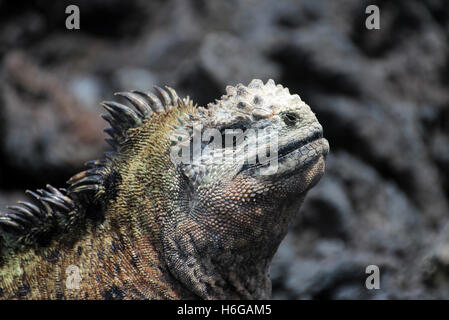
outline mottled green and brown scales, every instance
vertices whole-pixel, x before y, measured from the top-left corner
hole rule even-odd
[[[130,102],[133,108],[114,102],[102,103],[109,114],[102,116],[112,126],[104,130],[112,137],[107,142],[115,149],[102,159],[87,162],[89,169],[71,177],[67,190],[50,187],[30,193],[34,202],[21,202],[0,214],[0,299],[181,299],[268,298],[272,292],[268,272],[270,262],[308,190],[317,183],[324,171],[324,158],[328,151],[327,141],[322,137],[322,129],[312,111],[299,97],[271,80],[264,84],[259,80],[254,80],[247,86],[227,87],[227,94],[206,107],[197,107],[187,98],[181,100],[173,89],[156,87],[156,92],[123,92],[118,94]],[[178,132],[188,132],[184,143],[191,144],[198,126],[204,130],[212,128],[224,133],[228,128],[261,129],[269,127],[277,132],[279,144],[277,171],[267,176],[259,174],[265,164],[213,162],[176,163],[170,156]],[[67,284],[71,265],[79,270],[79,286],[74,288]],[[225,145],[214,152],[234,152],[238,159],[240,152],[227,150]],[[253,144],[248,142],[245,147],[252,153]],[[209,148],[208,141],[203,141],[202,148]]]

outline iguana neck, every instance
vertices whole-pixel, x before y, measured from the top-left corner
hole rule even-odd
[[[178,212],[178,224],[164,227],[163,231],[164,259],[173,275],[200,297],[204,299],[269,299],[271,295],[271,282],[269,278],[269,265],[280,243],[288,231],[288,226],[297,213],[305,197],[297,197],[289,200],[275,211],[261,224],[262,228],[269,231],[260,236],[255,229],[235,234],[233,238],[222,238],[215,224],[209,224],[213,220],[211,208],[198,208],[205,216],[194,222],[190,219],[185,219],[182,215],[191,215],[189,212]],[[284,224],[274,224],[277,219],[286,220]],[[210,219],[204,219],[206,215]]]
[[[182,282],[192,290],[195,294],[204,299],[268,299],[271,294],[271,282],[268,277],[268,268],[271,258],[261,259],[258,261],[251,258],[242,256],[230,251],[221,251],[218,257],[214,247],[209,249],[198,247],[196,241],[192,241],[191,235],[187,235],[181,239],[167,239],[165,256],[171,272]]]
[[[133,267],[128,267],[134,288],[145,295],[145,288],[148,287],[149,292],[160,291],[160,297],[171,298],[235,299],[239,298],[250,299],[269,298],[271,293],[271,283],[268,277],[268,267],[275,249],[266,256],[239,255],[237,251],[233,252],[227,249],[208,246],[211,235],[206,224],[195,224],[195,220],[190,218],[188,188],[182,178],[175,171],[169,170],[171,163],[161,159],[152,161],[156,169],[164,173],[164,179],[170,180],[170,185],[160,180],[162,175],[145,175],[144,161],[145,153],[143,150],[140,154],[134,154],[132,163],[120,169],[122,176],[116,199],[110,202],[106,209],[106,216],[113,230],[105,233],[117,234],[119,238],[114,241],[120,245],[115,261],[125,261]],[[114,270],[109,267],[107,273],[114,274]],[[200,211],[206,214],[209,208],[204,208]],[[165,282],[171,285],[161,288]],[[163,144],[163,139],[158,140]],[[156,287],[152,286],[156,282]]]

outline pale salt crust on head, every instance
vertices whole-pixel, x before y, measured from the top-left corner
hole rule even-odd
[[[306,108],[311,111],[309,106],[296,94],[291,95],[288,89],[279,84],[277,86],[271,78],[265,85],[260,79],[255,79],[247,86],[240,84],[234,87],[230,86],[226,87],[226,95],[223,95],[220,100],[208,104],[208,108],[200,108],[203,114],[209,119],[208,124],[211,126],[218,126],[232,122],[233,120],[244,119],[252,121],[257,121],[258,119],[270,117],[282,111],[294,110],[300,108]]]

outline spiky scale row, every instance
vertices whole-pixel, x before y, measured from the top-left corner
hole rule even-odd
[[[181,107],[184,103],[178,96],[175,90],[167,86],[165,90],[156,86],[154,88],[156,92],[160,97],[151,92],[131,91],[133,92],[118,92],[114,95],[120,96],[127,100],[134,108],[112,101],[107,101],[102,103],[103,107],[110,113],[101,116],[112,126],[103,130],[111,137],[104,140],[113,148],[114,152],[105,153],[105,158],[100,160],[94,160],[85,164],[91,168],[79,173],[70,178],[68,182],[69,186],[68,191],[69,195],[89,192],[93,192],[97,197],[104,189],[103,184],[107,176],[110,172],[109,168],[114,160],[116,154],[119,150],[121,145],[126,139],[128,129],[140,126],[144,120],[149,118],[156,113],[161,113],[176,107]]]
[[[175,90],[169,87],[166,87],[167,91],[159,87],[155,86],[155,90],[158,92],[162,99],[162,102],[156,94],[149,92],[134,91],[130,92],[118,92],[114,94],[123,97],[134,107],[136,111],[125,105],[112,101],[107,101],[102,103],[103,107],[110,113],[102,116],[112,127],[105,129],[105,132],[109,134],[113,140],[109,142],[113,147],[118,147],[126,136],[126,131],[130,128],[141,126],[142,120],[149,118],[155,113],[160,113],[182,104],[182,100],[178,96]]]
[[[155,93],[137,91],[116,93],[115,95],[125,98],[135,109],[120,103],[112,101],[106,101],[102,104],[109,114],[101,114],[102,118],[111,125],[104,130],[111,138],[105,139],[113,148],[115,152],[106,152],[103,159],[89,161],[84,164],[90,169],[81,172],[70,178],[68,182],[69,186],[68,190],[62,189],[57,189],[47,184],[47,190],[41,188],[35,192],[28,190],[25,193],[34,198],[33,202],[18,201],[18,205],[8,206],[6,211],[0,212],[0,228],[5,232],[17,234],[23,239],[32,241],[34,237],[47,231],[55,226],[66,227],[81,217],[75,211],[75,203],[72,197],[88,192],[97,195],[103,188],[104,179],[110,172],[110,168],[122,143],[126,140],[126,133],[128,129],[140,126],[143,120],[150,118],[155,113],[161,113],[176,107],[180,107],[187,102],[179,98],[175,90],[169,87],[165,90],[159,87],[154,88],[159,97]]]
[[[21,237],[29,240],[37,235],[46,231],[54,226],[60,225],[60,220],[65,222],[70,220],[70,212],[75,209],[74,201],[66,195],[64,189],[57,189],[47,184],[46,189],[40,189],[35,192],[28,190],[25,193],[34,198],[33,202],[18,201],[18,205],[6,206],[7,211],[0,212],[0,228],[6,232],[12,230]]]
[[[115,93],[115,95],[121,96],[127,99],[136,109],[139,113],[140,117],[145,118],[146,118],[150,117],[153,113],[153,111],[149,106],[146,100],[140,95],[136,93],[130,92],[117,92],[119,93]]]
[[[103,159],[94,160],[84,163],[89,169],[79,173],[70,178],[68,182],[69,186],[68,190],[62,189],[57,189],[47,184],[47,190],[41,188],[35,192],[27,190],[27,194],[34,198],[34,203],[19,201],[18,205],[6,207],[8,211],[0,212],[0,229],[8,233],[12,231],[20,236],[19,242],[31,242],[37,236],[45,233],[53,227],[67,227],[74,223],[81,218],[81,214],[76,212],[75,208],[74,199],[86,193],[93,193],[94,197],[87,196],[87,199],[94,200],[104,191],[104,182],[111,170],[112,164],[121,145],[126,139],[128,129],[140,126],[143,120],[148,119],[156,113],[161,113],[176,107],[180,107],[186,104],[190,103],[188,98],[183,100],[179,98],[175,90],[169,87],[165,90],[159,87],[154,87],[157,94],[149,92],[134,91],[130,92],[119,92],[115,94],[124,98],[134,106],[135,110],[123,104],[112,101],[108,101],[101,103],[108,113],[100,115],[111,125],[104,130],[111,138],[104,139],[113,147],[114,152],[106,152]]]

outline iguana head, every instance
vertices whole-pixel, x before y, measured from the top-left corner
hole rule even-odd
[[[234,281],[234,286],[241,286],[243,297],[262,296],[268,294],[266,280],[267,267],[307,191],[318,182],[324,172],[324,159],[329,149],[327,140],[323,138],[322,128],[309,106],[302,101],[298,95],[291,95],[288,90],[270,80],[265,84],[259,80],[254,80],[247,86],[227,87],[227,94],[205,108],[200,107],[171,133],[172,149],[172,160],[178,160],[176,166],[180,176],[186,186],[182,191],[189,202],[173,231],[176,246],[184,246],[190,254],[216,272],[227,286]],[[184,281],[196,281],[193,285],[204,296],[211,296],[203,279],[187,279]],[[185,266],[179,266],[180,257],[174,257],[174,264],[183,276],[189,273]],[[227,296],[226,287],[214,293],[219,296]],[[252,275],[258,278],[259,285],[250,285]],[[191,233],[189,240],[184,237],[185,233]],[[186,244],[193,242],[193,250]]]
[[[91,162],[92,169],[81,173],[71,179],[69,193],[73,195],[92,191],[105,208],[106,216],[123,234],[147,236],[148,241],[155,241],[161,256],[172,274],[194,293],[202,298],[268,298],[272,289],[268,276],[269,263],[283,238],[306,193],[324,174],[324,159],[329,150],[328,142],[323,138],[322,129],[311,109],[296,94],[291,95],[288,90],[270,80],[265,84],[259,80],[254,80],[247,86],[227,87],[227,94],[205,107],[194,106],[189,99],[180,99],[172,89],[157,89],[159,97],[152,93],[118,93],[134,104],[135,110],[114,102],[103,103],[111,115],[103,116],[112,126],[106,130],[111,136],[110,144],[118,151],[102,160]]]
[[[255,202],[258,206],[261,199],[286,199],[300,195],[312,187],[324,173],[324,160],[329,148],[327,140],[323,138],[322,127],[308,105],[302,101],[297,94],[291,95],[288,90],[270,80],[265,84],[259,80],[253,80],[247,87],[240,84],[235,87],[227,86],[227,93],[214,103],[210,103],[207,108],[199,107],[171,133],[172,146],[171,151],[171,158],[175,162],[190,186],[189,190],[196,195],[194,205],[198,205],[202,200],[213,201],[218,205],[217,196],[225,201],[224,208],[233,203],[235,209],[248,206],[245,204]]]

